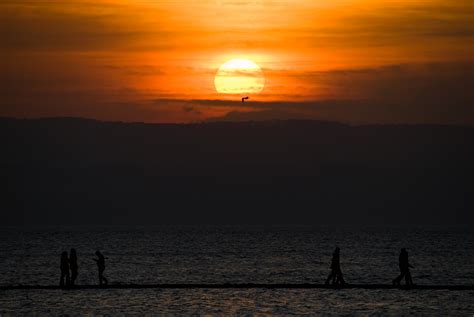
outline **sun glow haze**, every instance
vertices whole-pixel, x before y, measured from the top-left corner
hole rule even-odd
[[[251,61],[246,59],[233,59],[221,65],[215,77],[215,87],[217,92],[228,94],[235,94],[258,93],[263,90],[265,83],[265,79],[262,71],[258,65]]]

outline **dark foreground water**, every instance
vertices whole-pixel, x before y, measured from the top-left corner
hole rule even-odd
[[[95,249],[101,249],[108,259],[105,273],[111,284],[196,283],[323,283],[329,271],[332,252],[336,244],[341,247],[341,266],[347,282],[360,284],[369,283],[390,283],[398,274],[398,254],[401,247],[407,247],[413,266],[412,273],[415,284],[473,285],[474,281],[474,229],[374,228],[370,229],[338,228],[276,227],[267,228],[247,227],[163,227],[151,229],[102,228],[22,230],[12,228],[0,230],[0,285],[54,285],[59,283],[59,256],[62,251],[76,247],[79,259],[79,273],[78,284],[97,284],[97,268],[93,260]],[[400,290],[248,289],[131,289],[93,290],[0,290],[0,315],[23,313],[84,315],[89,314],[187,314],[356,314],[406,315],[413,314],[474,316],[474,291],[418,290]]]

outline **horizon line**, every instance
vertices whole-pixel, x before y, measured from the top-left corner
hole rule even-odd
[[[295,118],[281,119],[249,120],[220,120],[210,119],[201,121],[187,122],[157,122],[135,121],[111,120],[107,120],[82,116],[50,116],[28,117],[6,116],[0,116],[0,120],[34,121],[47,120],[74,120],[89,121],[101,123],[128,124],[175,126],[207,125],[224,124],[257,124],[270,123],[301,122],[327,124],[344,126],[349,127],[381,126],[385,127],[396,126],[414,127],[415,126],[438,127],[453,127],[474,128],[474,124],[439,123],[425,123],[421,122],[417,123],[402,122],[386,123],[366,122],[368,123],[351,123],[333,120],[315,119],[299,119]]]

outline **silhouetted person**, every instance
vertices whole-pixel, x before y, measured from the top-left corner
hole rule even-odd
[[[99,284],[101,285],[105,284],[106,285],[108,284],[108,280],[103,276],[103,273],[105,269],[105,258],[101,253],[100,251],[96,251],[95,255],[96,254],[98,258],[99,259],[92,259],[97,262],[99,274]]]
[[[69,261],[69,265],[71,273],[71,283],[70,283],[72,286],[75,285],[75,281],[78,275],[78,271],[77,256],[76,251],[73,247],[70,251]]]
[[[66,251],[65,251],[61,253],[60,271],[61,269],[60,285],[61,287],[68,286],[69,286],[70,282],[69,266],[68,255]]]
[[[331,281],[333,285],[344,285],[345,283],[340,266],[340,251],[339,247],[336,247],[335,251],[334,251],[331,263],[331,272],[328,277],[325,283],[327,285],[329,285]]]
[[[413,266],[409,264],[408,257],[408,253],[405,248],[402,248],[399,257],[399,262],[400,274],[397,278],[393,280],[393,284],[396,285],[400,285],[400,281],[404,278],[405,278],[406,285],[413,285],[411,274],[409,268],[413,268]]]

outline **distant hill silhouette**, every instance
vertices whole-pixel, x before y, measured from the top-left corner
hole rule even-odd
[[[232,122],[192,124],[152,124],[107,122],[70,118],[40,119],[31,120],[0,118],[2,194],[0,220],[1,225],[133,224],[142,225],[215,223],[236,224],[387,224],[473,224],[474,190],[474,126],[373,125],[352,126],[336,123],[312,121]]]

